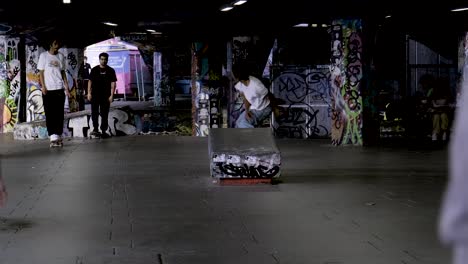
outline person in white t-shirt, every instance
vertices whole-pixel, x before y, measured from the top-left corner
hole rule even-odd
[[[238,90],[243,98],[244,106],[244,111],[241,113],[236,121],[235,128],[252,128],[259,127],[265,119],[271,116],[272,109],[271,109],[269,97],[269,91],[259,79],[249,74],[246,66],[241,65],[233,69],[234,76],[238,81],[234,86],[236,90]]]
[[[43,98],[48,134],[52,145],[62,145],[62,139],[64,119],[64,108],[65,98],[70,96],[68,83],[65,70],[66,70],[66,63],[65,56],[58,51],[61,43],[56,39],[51,39],[49,46],[49,50],[45,51],[40,54],[37,67],[40,72],[41,89]]]

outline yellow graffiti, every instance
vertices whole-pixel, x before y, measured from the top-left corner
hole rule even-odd
[[[17,122],[17,109],[14,100],[10,98],[7,98],[3,107],[3,120],[2,124],[4,133],[5,132],[12,132],[14,126]]]

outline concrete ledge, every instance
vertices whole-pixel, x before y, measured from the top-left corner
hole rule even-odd
[[[241,178],[264,179],[269,179],[280,176],[281,155],[274,138],[271,128],[254,128],[250,129],[228,128],[210,128],[208,146],[209,150],[210,168],[211,176],[215,178]]]

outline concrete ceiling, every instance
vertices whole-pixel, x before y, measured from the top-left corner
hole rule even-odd
[[[306,0],[268,1],[252,0],[227,12],[220,12],[219,8],[225,4],[229,4],[230,0],[206,0],[202,1],[184,0],[166,0],[162,1],[134,0],[123,3],[113,0],[71,0],[72,4],[63,4],[61,0],[1,0],[0,5],[0,33],[9,34],[23,34],[37,39],[43,34],[56,33],[66,41],[81,47],[109,38],[110,34],[123,35],[143,32],[147,29],[154,29],[168,36],[193,38],[202,37],[220,37],[241,34],[274,34],[291,28],[294,24],[302,22],[315,23],[327,23],[336,18],[359,17],[366,19],[368,25],[378,27],[383,25],[403,34],[407,33],[440,39],[449,34],[453,35],[463,31],[468,31],[468,11],[455,13],[448,10],[457,7],[468,6],[466,0],[452,0],[438,1],[430,6],[427,1],[411,1],[411,6],[407,6],[410,1],[403,2],[390,0],[352,0],[318,1]],[[119,27],[110,27],[102,24],[103,20],[119,23]],[[385,19],[385,15],[392,15],[391,19]]]

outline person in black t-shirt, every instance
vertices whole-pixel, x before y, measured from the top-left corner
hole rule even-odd
[[[91,69],[90,77],[88,83],[88,93],[87,97],[91,104],[91,111],[93,127],[93,130],[89,136],[100,136],[105,138],[110,136],[106,132],[108,129],[108,116],[111,102],[113,101],[113,95],[115,91],[117,80],[115,70],[111,67],[107,65],[109,54],[104,52],[99,54],[99,60],[100,64]],[[101,135],[98,130],[99,120],[99,114],[101,117]]]
[[[84,55],[83,62],[80,67],[78,73],[78,85],[77,98],[79,105],[79,109],[80,111],[85,109],[85,100],[87,96],[87,92],[88,82],[90,74],[91,66],[87,61],[87,57],[85,56]]]

